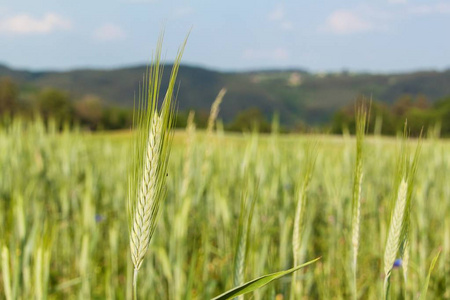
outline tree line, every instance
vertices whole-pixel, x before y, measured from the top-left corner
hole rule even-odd
[[[52,119],[61,124],[66,123],[79,125],[82,128],[88,130],[112,130],[130,128],[133,119],[133,109],[111,105],[94,95],[86,95],[79,99],[72,99],[68,92],[52,88],[47,88],[38,90],[34,90],[28,93],[19,90],[17,84],[7,77],[0,78],[0,79],[0,116],[11,115],[20,115],[24,117],[32,118],[37,113],[45,120]],[[239,113],[233,121],[223,127],[226,130],[239,131],[249,131],[256,127],[262,132],[270,132],[270,126],[266,119],[258,108],[253,107]],[[200,109],[195,112],[195,120],[197,128],[206,128],[209,116],[209,109]],[[188,111],[180,111],[177,116],[175,127],[185,127],[187,122]]]
[[[406,94],[399,97],[396,101],[391,104],[387,104],[379,101],[372,101],[370,112],[370,116],[368,130],[371,133],[386,135],[394,135],[402,131],[406,120],[411,136],[418,136],[422,130],[425,132],[432,131],[443,136],[450,136],[450,95],[431,104],[425,95],[412,95]],[[350,105],[343,108],[334,114],[331,123],[331,133],[340,134],[346,131],[353,134],[355,126],[355,112],[354,114],[355,105]]]
[[[61,124],[65,123],[76,124],[87,130],[112,130],[130,128],[132,121],[133,109],[111,105],[94,95],[86,95],[79,99],[72,99],[68,93],[64,91],[50,88],[27,91],[19,91],[17,84],[7,77],[1,77],[0,82],[0,116],[9,115],[19,115],[32,118],[37,112],[45,120],[52,118]],[[412,135],[418,135],[423,128],[426,130],[438,128],[442,136],[450,136],[450,96],[431,104],[425,95],[403,95],[390,105],[379,101],[372,101],[369,125],[369,132],[387,135],[393,135],[402,130],[406,118]],[[345,132],[354,133],[355,123],[355,105],[349,105],[336,112],[328,124],[312,127],[301,121],[292,128],[280,128],[285,132],[293,131],[302,132],[328,132],[336,134],[341,134]],[[270,132],[272,127],[268,117],[257,107],[252,107],[242,111],[238,112],[232,121],[223,125],[224,130],[237,131],[246,131],[257,130],[261,132]],[[205,128],[209,115],[209,109],[200,109],[195,112],[195,121],[198,128]],[[186,127],[188,112],[179,111],[176,120],[176,127]]]

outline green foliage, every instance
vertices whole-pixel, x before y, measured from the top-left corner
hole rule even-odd
[[[104,107],[102,110],[103,112],[99,126],[103,129],[110,130],[123,129],[127,129],[131,127],[132,123],[132,112],[131,110],[118,107]],[[91,127],[91,124],[88,125]]]
[[[440,123],[441,130],[441,134],[444,136],[450,136],[450,96],[447,97],[437,102],[434,107],[435,107],[435,115],[437,115],[437,118]]]
[[[62,91],[53,89],[47,89],[40,92],[38,96],[37,102],[38,108],[44,119],[52,118],[59,122],[67,121],[71,115],[71,109],[72,109],[68,94]]]
[[[17,104],[18,98],[18,89],[16,85],[10,78],[6,77],[0,77],[0,115],[13,112],[17,109],[18,103]]]
[[[262,113],[257,107],[253,107],[240,112],[239,112],[236,117],[227,128],[232,131],[250,132],[254,130],[261,132],[270,132],[271,126]]]
[[[376,101],[372,102],[371,116],[369,122],[368,132],[376,132],[376,126],[380,126],[380,133],[384,135],[393,135],[402,131],[405,120],[410,124],[409,131],[412,136],[419,136],[423,129],[426,131],[432,129],[436,126],[440,126],[440,134],[443,136],[450,136],[450,98],[445,98],[437,102],[433,105],[430,105],[425,97],[420,95],[414,99],[411,95],[403,95],[391,106]],[[340,134],[347,128],[350,133],[354,134],[355,121],[354,114],[354,107],[351,105],[343,108],[334,114],[331,125],[331,132]]]
[[[75,114],[81,123],[81,125],[87,125],[91,130],[95,130],[100,124],[102,120],[103,112],[103,105],[102,101],[98,97],[92,96],[85,96],[84,98],[74,103]]]
[[[394,103],[399,98],[406,94],[414,98],[425,96],[428,100],[430,105],[442,98],[450,95],[450,71],[438,72],[421,72],[405,74],[378,75],[343,73],[317,74],[309,73],[302,70],[283,70],[225,73],[189,66],[180,66],[179,78],[183,85],[178,94],[180,111],[196,110],[197,114],[201,110],[209,111],[210,102],[223,86],[228,89],[227,100],[222,106],[221,117],[227,125],[241,112],[252,107],[258,107],[267,118],[275,111],[279,112],[282,126],[292,128],[301,121],[311,126],[323,125],[331,121],[334,113],[347,105],[351,105],[359,94],[369,95],[374,99],[388,105]],[[133,92],[138,89],[138,83],[146,69],[145,65],[112,70],[80,70],[65,72],[38,72],[18,71],[0,67],[0,76],[8,76],[19,85],[21,93],[50,88],[68,91],[74,100],[81,99],[87,95],[94,95],[104,100],[106,106],[133,107]],[[162,90],[168,86],[169,73],[162,78]]]

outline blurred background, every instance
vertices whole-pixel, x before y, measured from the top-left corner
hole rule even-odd
[[[391,136],[401,130],[406,117],[414,135],[422,129],[439,131],[442,136],[450,136],[450,40],[447,35],[450,28],[450,1],[379,0],[375,1],[328,1],[312,2],[286,1],[185,1],[139,0],[62,1],[50,0],[44,4],[29,0],[0,2],[0,115],[4,121],[14,114],[32,118],[36,114],[70,124],[77,124],[86,130],[116,130],[130,128],[134,95],[138,91],[139,83],[155,48],[160,31],[165,31],[164,47],[167,81],[171,62],[186,36],[190,32],[179,75],[178,111],[177,126],[184,127],[189,111],[194,109],[198,127],[205,127],[211,104],[222,87],[227,89],[219,117],[227,130],[246,131],[256,126],[262,132],[269,131],[271,120],[276,116],[285,132],[314,132],[341,133],[354,128],[354,102],[361,97],[372,99],[370,130]]]

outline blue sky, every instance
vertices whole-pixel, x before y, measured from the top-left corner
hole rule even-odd
[[[148,62],[161,29],[165,28],[164,50],[167,59],[171,60],[187,33],[192,28],[183,62],[220,70],[247,70],[252,69],[298,67],[315,72],[348,70],[355,71],[388,72],[401,72],[424,69],[434,69],[441,70],[450,68],[450,1],[400,0],[344,1],[329,0],[319,1],[260,1],[140,0],[81,0],[75,1],[53,0],[40,1],[32,0],[0,0],[0,63],[22,68],[63,70],[86,67],[116,67]]]

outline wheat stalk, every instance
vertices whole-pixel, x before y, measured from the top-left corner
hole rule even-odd
[[[293,236],[292,242],[292,246],[294,265],[298,265],[302,259],[301,250],[303,229],[305,220],[304,219],[305,212],[306,210],[307,194],[312,177],[312,174],[314,170],[317,157],[317,148],[318,144],[314,143],[313,145],[308,145],[305,152],[306,152],[304,175],[303,181],[298,189],[297,194],[297,203],[294,221]],[[297,277],[295,272],[292,276],[291,291],[291,299],[294,299],[299,296],[300,291],[300,287],[297,283]]]
[[[407,238],[404,243],[403,250],[402,267],[403,271],[404,285],[404,297],[406,300],[407,296],[407,286],[408,282],[407,277],[409,265],[409,255],[410,250],[409,239]]]
[[[210,134],[212,133],[214,126],[216,120],[219,112],[219,108],[223,98],[226,93],[226,89],[224,88],[222,88],[216,98],[211,107],[210,115],[209,115],[207,127],[207,133]]]
[[[128,207],[131,259],[134,267],[133,280],[133,297],[137,300],[137,277],[156,227],[161,205],[165,198],[165,189],[167,166],[173,134],[171,130],[173,125],[174,115],[173,94],[180,61],[186,42],[181,47],[173,66],[167,90],[160,111],[158,111],[158,101],[163,69],[160,65],[162,38],[161,34],[152,65],[144,76],[144,82],[139,92],[139,100],[134,115],[134,121],[135,137],[133,141],[133,148],[132,165],[129,177]]]
[[[212,136],[217,117],[219,112],[219,108],[223,98],[226,92],[226,88],[222,88],[216,98],[211,107],[210,115],[209,116],[206,131],[206,136],[205,140],[210,143]],[[211,170],[211,164],[212,148],[209,144],[206,147],[202,165],[201,168],[201,173],[203,178],[209,177]],[[207,181],[203,179],[201,189],[202,191],[206,187]]]
[[[195,139],[196,126],[194,120],[195,115],[194,111],[190,111],[187,121],[186,132],[187,136],[186,145],[186,150],[184,155],[183,178],[181,190],[180,194],[182,199],[186,196],[188,189],[189,185],[191,181],[192,157],[193,147]]]
[[[352,271],[352,287],[353,299],[357,299],[357,260],[359,247],[360,229],[361,194],[363,175],[363,155],[364,137],[367,127],[367,122],[369,111],[367,104],[363,99],[359,104],[356,111],[356,160],[354,176],[352,200],[352,221],[351,225],[352,231],[351,243],[352,247],[352,259],[351,263]]]
[[[388,293],[389,287],[389,281],[391,273],[395,259],[400,247],[401,242],[400,238],[402,233],[403,224],[405,211],[407,194],[408,188],[408,184],[404,178],[403,178],[399,186],[397,198],[392,216],[387,240],[386,245],[384,259],[384,268],[385,278],[384,287],[386,298]]]
[[[248,250],[249,244],[249,237],[253,215],[256,201],[257,183],[252,188],[251,195],[249,192],[250,185],[252,185],[251,180],[248,181],[247,189],[242,196],[241,203],[241,207],[239,220],[238,227],[238,236],[236,248],[235,252],[234,267],[234,273],[233,282],[235,287],[244,284],[244,270],[246,263],[246,258]],[[236,300],[243,300],[245,296],[240,296],[233,298]]]
[[[6,299],[9,300],[14,298],[13,296],[13,292],[11,283],[10,270],[10,264],[9,259],[10,261],[9,249],[4,245],[2,245],[2,254],[1,252],[2,260],[2,271],[4,290],[4,294]]]

